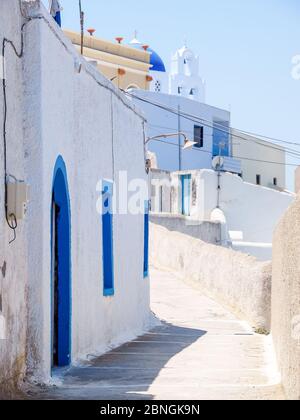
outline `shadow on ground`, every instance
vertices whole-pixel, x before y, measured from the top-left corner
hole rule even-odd
[[[108,400],[150,400],[154,398],[148,391],[160,372],[176,354],[181,352],[207,333],[205,331],[181,327],[164,322],[143,336],[93,360],[90,365],[83,367],[74,367],[68,370],[62,377],[62,385],[39,390],[38,394],[34,393],[33,398],[45,399]]]

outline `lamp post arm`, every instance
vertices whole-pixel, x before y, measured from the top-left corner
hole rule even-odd
[[[165,138],[176,137],[180,135],[183,136],[185,141],[187,141],[187,137],[185,133],[181,132],[177,133],[163,134],[147,138],[145,142],[145,144],[147,144],[152,140],[160,139],[161,138]]]

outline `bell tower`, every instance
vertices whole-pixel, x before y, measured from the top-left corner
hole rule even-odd
[[[177,51],[172,58],[170,77],[169,84],[170,94],[183,96],[201,102],[205,102],[205,84],[199,74],[199,57],[194,54],[192,50],[188,48],[186,44],[186,45]]]

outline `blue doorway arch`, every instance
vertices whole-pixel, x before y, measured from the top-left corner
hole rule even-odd
[[[66,167],[63,159],[60,155],[56,162],[54,170],[53,179],[51,213],[51,343],[52,367],[61,367],[70,365],[71,361],[71,219],[70,202]]]

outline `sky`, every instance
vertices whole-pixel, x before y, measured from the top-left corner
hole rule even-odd
[[[206,102],[211,105],[231,110],[232,126],[247,131],[298,143],[300,152],[300,80],[295,80],[292,76],[292,58],[300,53],[300,0],[150,0],[122,0],[82,0],[82,6],[85,13],[85,26],[95,28],[97,36],[111,40],[118,36],[123,36],[128,43],[133,37],[134,31],[137,30],[139,40],[157,51],[169,69],[171,55],[187,41],[187,45],[200,56],[200,74],[206,81]],[[62,21],[65,28],[79,30],[79,21],[78,0],[60,0],[63,9]],[[293,177],[294,167],[287,167],[289,189],[293,189]],[[287,158],[289,163],[300,163],[300,159]],[[43,1],[48,5],[48,0]]]

